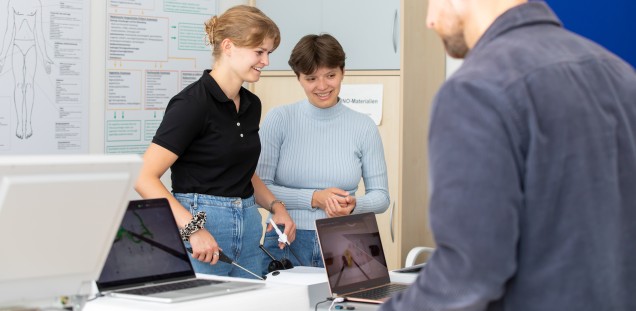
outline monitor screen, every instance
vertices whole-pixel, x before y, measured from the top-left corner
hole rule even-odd
[[[65,155],[39,156],[0,156],[0,251],[0,307],[6,305],[21,305],[65,295],[80,295],[90,291],[90,286],[100,273],[126,207],[134,192],[134,185],[143,160],[137,155]]]

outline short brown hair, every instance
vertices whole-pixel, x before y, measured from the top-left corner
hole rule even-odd
[[[308,75],[323,67],[328,68],[334,68],[339,67],[342,71],[345,66],[345,53],[339,42],[332,36],[328,34],[319,34],[321,35],[310,34],[301,38],[292,51],[288,63],[298,78],[300,73]]]
[[[260,46],[266,38],[270,38],[274,40],[274,50],[278,47],[281,39],[279,29],[275,23],[260,10],[256,7],[245,5],[237,5],[229,9],[219,16],[214,16],[204,23],[208,41],[213,47],[213,55],[216,59],[221,53],[220,43],[228,37],[237,47],[247,47],[251,48]]]

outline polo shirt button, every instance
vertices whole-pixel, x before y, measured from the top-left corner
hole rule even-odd
[[[240,122],[237,122],[236,125],[239,126],[240,126]]]
[[[240,137],[243,137],[245,135],[241,134],[240,133]]]

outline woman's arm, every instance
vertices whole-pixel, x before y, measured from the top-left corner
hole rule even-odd
[[[275,202],[276,198],[274,195],[255,173],[252,178],[252,182],[254,189],[256,203],[262,207],[269,209],[271,207],[272,218],[276,224],[280,224],[285,225],[284,232],[287,236],[290,243],[295,240],[296,226],[288,213],[284,203]],[[272,225],[268,223],[267,228],[268,233],[273,229]],[[279,245],[282,249],[285,245]]]
[[[179,227],[183,227],[191,220],[192,216],[190,212],[182,206],[165,186],[160,179],[170,167],[177,160],[178,156],[170,151],[152,142],[144,154],[143,163],[139,177],[134,188],[142,198],[167,198],[169,202],[177,223]]]
[[[373,124],[369,131],[362,145],[362,177],[365,188],[365,195],[358,197],[354,212],[357,213],[367,212],[382,213],[390,206],[390,198],[388,188],[388,177],[382,141],[377,127]]]
[[[155,143],[151,143],[144,155],[143,159],[143,163],[140,174],[135,186],[135,190],[144,198],[167,198],[169,202],[177,224],[179,228],[183,228],[192,220],[193,216],[188,209],[184,208],[163,184],[160,179],[178,158],[177,155]],[[220,250],[218,244],[212,235],[206,229],[200,229],[191,235],[189,240],[193,249],[192,256],[201,261],[216,264],[219,258],[212,255]]]

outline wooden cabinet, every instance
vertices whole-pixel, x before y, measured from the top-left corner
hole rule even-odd
[[[401,24],[401,55],[400,118],[399,128],[401,139],[399,165],[399,200],[396,207],[397,215],[393,218],[398,231],[397,250],[398,264],[402,267],[407,254],[413,247],[420,246],[434,247],[433,237],[430,229],[428,215],[429,187],[428,164],[428,134],[431,105],[434,97],[445,78],[445,52],[441,41],[437,34],[426,27],[426,19],[428,0],[401,0],[402,17]]]
[[[342,45],[347,55],[347,69],[354,70],[372,70],[399,69],[400,61],[399,46],[399,0],[324,0],[320,1],[312,0],[254,0],[254,5],[259,8],[279,26],[281,33],[281,44],[270,58],[270,65],[264,70],[291,70],[287,63],[293,48],[300,38],[308,34],[328,33],[337,38]]]
[[[388,211],[377,216],[388,265],[391,270],[402,267],[408,251],[416,246],[434,246],[428,220],[428,176],[427,143],[429,119],[432,99],[445,78],[445,54],[440,40],[434,32],[425,28],[427,0],[401,0],[400,36],[400,70],[351,70],[349,64],[355,57],[348,54],[344,84],[382,84],[384,89],[383,100],[383,115],[379,130],[382,137],[387,163],[391,204]],[[250,89],[261,98],[263,105],[263,117],[274,106],[292,103],[306,97],[295,76],[292,71],[266,71],[258,82],[250,85]],[[375,49],[365,51],[374,57]],[[358,193],[365,193],[362,184]],[[265,2],[278,0],[262,0]]]

